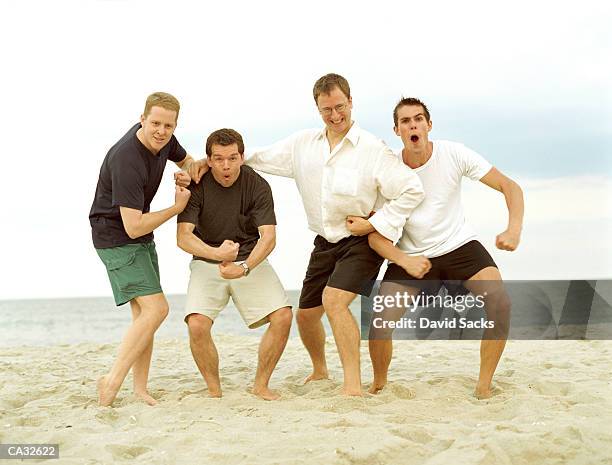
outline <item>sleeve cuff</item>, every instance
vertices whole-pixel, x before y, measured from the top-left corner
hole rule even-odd
[[[400,238],[402,233],[403,227],[394,226],[385,219],[382,211],[377,211],[373,216],[369,218],[369,221],[376,230],[378,232],[386,238],[390,240],[395,244]]]

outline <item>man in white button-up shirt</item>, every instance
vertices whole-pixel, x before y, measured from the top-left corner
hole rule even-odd
[[[351,119],[352,102],[348,81],[338,74],[329,74],[316,81],[313,91],[314,98],[325,125],[324,129],[301,131],[265,149],[253,153],[245,162],[252,167],[267,173],[294,178],[303,201],[310,229],[317,234],[302,289],[297,319],[300,335],[313,363],[313,372],[306,381],[328,378],[325,354],[325,333],[321,320],[323,313],[327,313],[344,370],[343,394],[361,396],[360,357],[359,353],[360,339],[359,329],[348,307],[357,294],[369,295],[382,262],[381,257],[369,248],[366,233],[376,231],[393,242],[398,240],[408,216],[423,199],[423,189],[417,175],[397,159],[383,142],[357,126]],[[352,231],[353,217],[369,218],[379,194],[389,201],[357,230]],[[422,257],[413,257],[411,264],[416,275],[425,271],[428,261]]]

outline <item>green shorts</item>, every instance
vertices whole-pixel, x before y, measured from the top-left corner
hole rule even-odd
[[[107,270],[115,301],[117,306],[123,305],[136,297],[162,293],[157,255],[155,249],[155,245],[152,241],[147,243],[135,244],[129,244],[111,248],[95,249]]]

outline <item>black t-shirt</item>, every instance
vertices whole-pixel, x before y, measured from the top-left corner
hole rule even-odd
[[[235,183],[228,187],[221,186],[214,178],[210,170],[203,176],[199,184],[190,184],[191,195],[187,207],[178,217],[178,222],[185,222],[195,224],[194,234],[209,246],[218,247],[225,240],[231,240],[240,244],[237,260],[245,260],[254,248],[259,238],[258,226],[276,224],[273,199],[271,189],[267,181],[258,174],[250,167],[243,165],[239,176]],[[201,257],[194,256],[194,259],[217,263]]]
[[[170,140],[158,154],[154,155],[141,143],[135,134],[141,126],[140,122],[129,130],[108,152],[101,167],[94,200],[89,215],[94,246],[98,248],[108,248],[133,243],[143,243],[153,240],[153,232],[132,240],[126,233],[119,210],[120,206],[136,209],[146,213],[150,211],[150,204],[159,187],[167,160],[179,162],[185,158],[186,152],[173,135]]]

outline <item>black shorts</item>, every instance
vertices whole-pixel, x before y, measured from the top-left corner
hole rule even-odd
[[[321,236],[317,236],[314,241],[314,246],[303,283],[299,304],[299,308],[310,308],[322,305],[322,295],[324,288],[329,286],[369,297],[383,261],[381,257],[369,247],[367,235],[365,236],[351,236],[343,239],[336,243],[330,243]]]
[[[449,291],[462,289],[461,283],[467,280],[483,269],[489,267],[498,268],[492,257],[480,242],[473,240],[454,250],[441,256],[430,258],[431,270],[420,280],[410,275],[401,267],[393,263],[389,264],[383,279],[385,281],[401,282],[408,286],[418,288],[428,292],[437,293],[441,286],[445,285]]]

